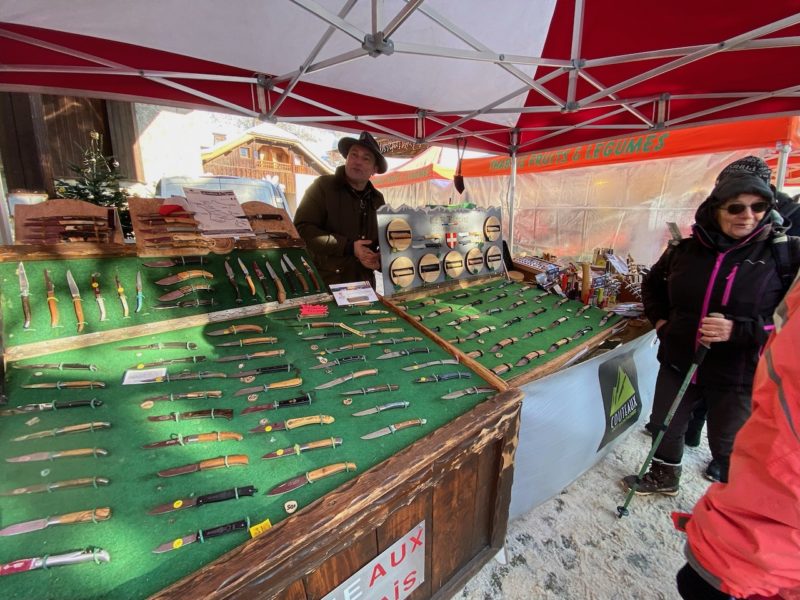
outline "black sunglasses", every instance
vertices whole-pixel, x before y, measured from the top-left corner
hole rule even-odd
[[[743,213],[747,208],[751,209],[753,213],[762,213],[767,211],[770,207],[770,203],[766,201],[760,201],[750,205],[739,203],[733,203],[721,208],[732,215],[737,215]]]

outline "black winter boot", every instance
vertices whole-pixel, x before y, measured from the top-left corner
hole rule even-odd
[[[635,490],[636,495],[649,495],[657,493],[672,496],[677,495],[679,488],[679,484],[681,472],[681,465],[666,463],[657,459],[653,459],[650,469],[642,478]],[[623,485],[629,489],[633,489],[636,484],[637,475],[630,475],[623,478]]]

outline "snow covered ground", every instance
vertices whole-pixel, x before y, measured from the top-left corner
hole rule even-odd
[[[684,535],[673,528],[670,513],[676,511],[689,512],[710,484],[702,475],[711,456],[705,439],[699,448],[687,448],[684,457],[681,490],[677,497],[662,496],[634,497],[629,507],[630,515],[619,520],[616,509],[624,501],[625,493],[619,481],[624,475],[637,472],[647,455],[650,438],[637,430],[632,432],[608,456],[557,496],[510,523],[506,539],[507,565],[491,560],[454,598],[472,600],[669,600],[680,599],[675,586],[675,575],[685,562],[683,557]]]

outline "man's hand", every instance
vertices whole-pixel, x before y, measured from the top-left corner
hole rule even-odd
[[[372,243],[371,240],[358,240],[354,242],[353,251],[355,256],[363,266],[371,270],[380,270],[380,254],[372,251],[369,247]]]

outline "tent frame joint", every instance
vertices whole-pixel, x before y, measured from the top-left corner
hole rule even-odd
[[[394,45],[392,41],[384,38],[384,31],[379,31],[374,34],[369,33],[365,35],[362,47],[372,58],[382,55],[388,56],[394,54]]]
[[[256,79],[257,85],[269,91],[273,90],[275,86],[275,81],[274,77],[263,74],[257,74]]]

